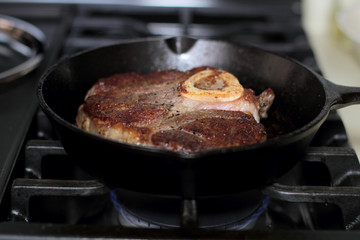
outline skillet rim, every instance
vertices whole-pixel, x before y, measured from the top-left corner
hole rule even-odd
[[[315,129],[317,131],[317,126],[325,120],[330,111],[332,104],[329,98],[329,93],[326,87],[326,82],[330,82],[305,65],[294,59],[287,56],[283,56],[257,47],[246,45],[237,45],[226,41],[218,40],[199,39],[186,37],[149,37],[147,38],[125,40],[121,40],[117,43],[96,47],[75,53],[64,57],[48,68],[44,73],[39,80],[37,88],[37,94],[41,108],[50,118],[69,130],[73,131],[77,134],[110,144],[111,145],[118,146],[129,151],[137,151],[148,154],[158,154],[162,156],[171,156],[177,159],[200,159],[212,155],[253,151],[259,149],[284,146],[294,142],[306,136]],[[44,98],[43,91],[45,91],[43,87],[46,81],[48,81],[48,76],[59,66],[74,58],[81,55],[100,50],[104,48],[113,47],[124,44],[132,44],[156,41],[166,41],[175,38],[191,39],[195,41],[210,42],[218,42],[230,45],[239,48],[246,48],[272,55],[279,57],[310,73],[321,84],[324,95],[324,103],[320,112],[310,121],[301,127],[294,130],[288,133],[268,139],[264,142],[250,145],[211,149],[192,153],[177,152],[160,147],[150,146],[142,146],[110,139],[93,133],[88,132],[67,121],[61,117],[49,106]]]

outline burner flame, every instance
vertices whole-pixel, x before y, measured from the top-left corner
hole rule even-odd
[[[118,220],[121,225],[125,227],[152,228],[181,228],[181,222],[181,201],[180,197],[176,202],[175,199],[169,200],[170,201],[164,209],[160,209],[151,204],[145,207],[140,204],[126,204],[121,201],[122,197],[118,191],[115,190],[111,192],[111,199],[118,214]],[[208,228],[226,230],[242,230],[251,229],[256,224],[256,220],[262,215],[269,205],[270,199],[268,196],[262,196],[261,201],[257,203],[255,208],[245,215],[243,210],[240,211],[236,208],[241,208],[243,205],[235,206],[235,211],[227,211],[230,212],[238,212],[241,214],[233,214],[229,215],[229,213],[211,213],[198,211],[199,219],[199,228]],[[213,206],[221,206],[221,204],[215,204],[211,203],[209,208],[213,209]],[[174,209],[169,210],[169,206]],[[128,200],[126,202],[131,203]]]

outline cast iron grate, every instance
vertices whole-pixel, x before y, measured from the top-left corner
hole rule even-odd
[[[72,54],[87,49],[134,39],[155,36],[185,36],[200,39],[209,39],[224,40],[235,44],[255,46],[278,54],[296,59],[314,70],[319,71],[310,45],[302,28],[301,21],[301,5],[300,1],[277,2],[273,4],[239,1],[233,6],[228,7],[224,3],[215,8],[208,7],[202,8],[179,8],[163,7],[106,6],[106,5],[99,6],[83,5],[77,6],[77,12],[70,32],[64,47],[64,55]]]
[[[359,229],[360,202],[360,167],[358,159],[355,153],[348,145],[345,132],[340,117],[333,111],[320,130],[311,147],[309,147],[303,160],[292,170],[275,183],[263,189],[263,193],[269,196],[271,200],[267,211],[259,222],[263,222],[259,228],[279,228],[284,227],[283,222],[276,220],[276,216],[285,214],[288,207],[296,205],[298,212],[291,217],[298,215],[299,219],[292,221],[289,225],[296,229],[328,229],[329,227],[341,229]],[[51,139],[47,140],[33,139],[27,143],[25,150],[25,173],[23,178],[15,179],[11,189],[11,221],[39,222],[50,221],[49,222],[78,224],[84,222],[99,223],[96,221],[88,220],[104,213],[109,206],[110,193],[109,189],[96,179],[94,179],[85,172],[73,165],[59,141]],[[184,227],[195,228],[197,222],[196,201],[183,202],[183,215]],[[320,217],[325,213],[317,213],[319,206],[329,212],[336,222],[329,222]],[[59,203],[73,206],[68,209],[63,206],[59,208]],[[332,128],[333,133],[330,138],[327,129]],[[41,118],[45,115],[38,114],[38,121],[43,122]],[[324,146],[317,146],[318,142],[328,144]],[[57,219],[52,217],[62,215]],[[117,224],[111,221],[110,225]],[[43,136],[48,134],[38,133]],[[334,128],[337,123],[338,127]]]

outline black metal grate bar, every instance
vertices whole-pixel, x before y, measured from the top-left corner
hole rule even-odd
[[[45,156],[54,155],[67,155],[60,141],[48,140],[30,140],[27,144],[25,148],[25,171],[28,177],[42,179],[41,169],[42,165],[42,160]]]
[[[99,182],[95,180],[70,180],[30,179],[16,179],[13,184],[11,191],[11,216],[13,221],[29,221],[29,205],[31,197],[42,196],[90,196],[101,195],[109,193],[109,189]]]

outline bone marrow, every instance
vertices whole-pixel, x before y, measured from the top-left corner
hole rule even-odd
[[[244,90],[242,86],[239,82],[237,78],[230,73],[223,71],[210,69],[201,71],[191,76],[185,81],[181,84],[180,91],[183,96],[195,100],[207,102],[230,102],[240,98],[243,94]]]

